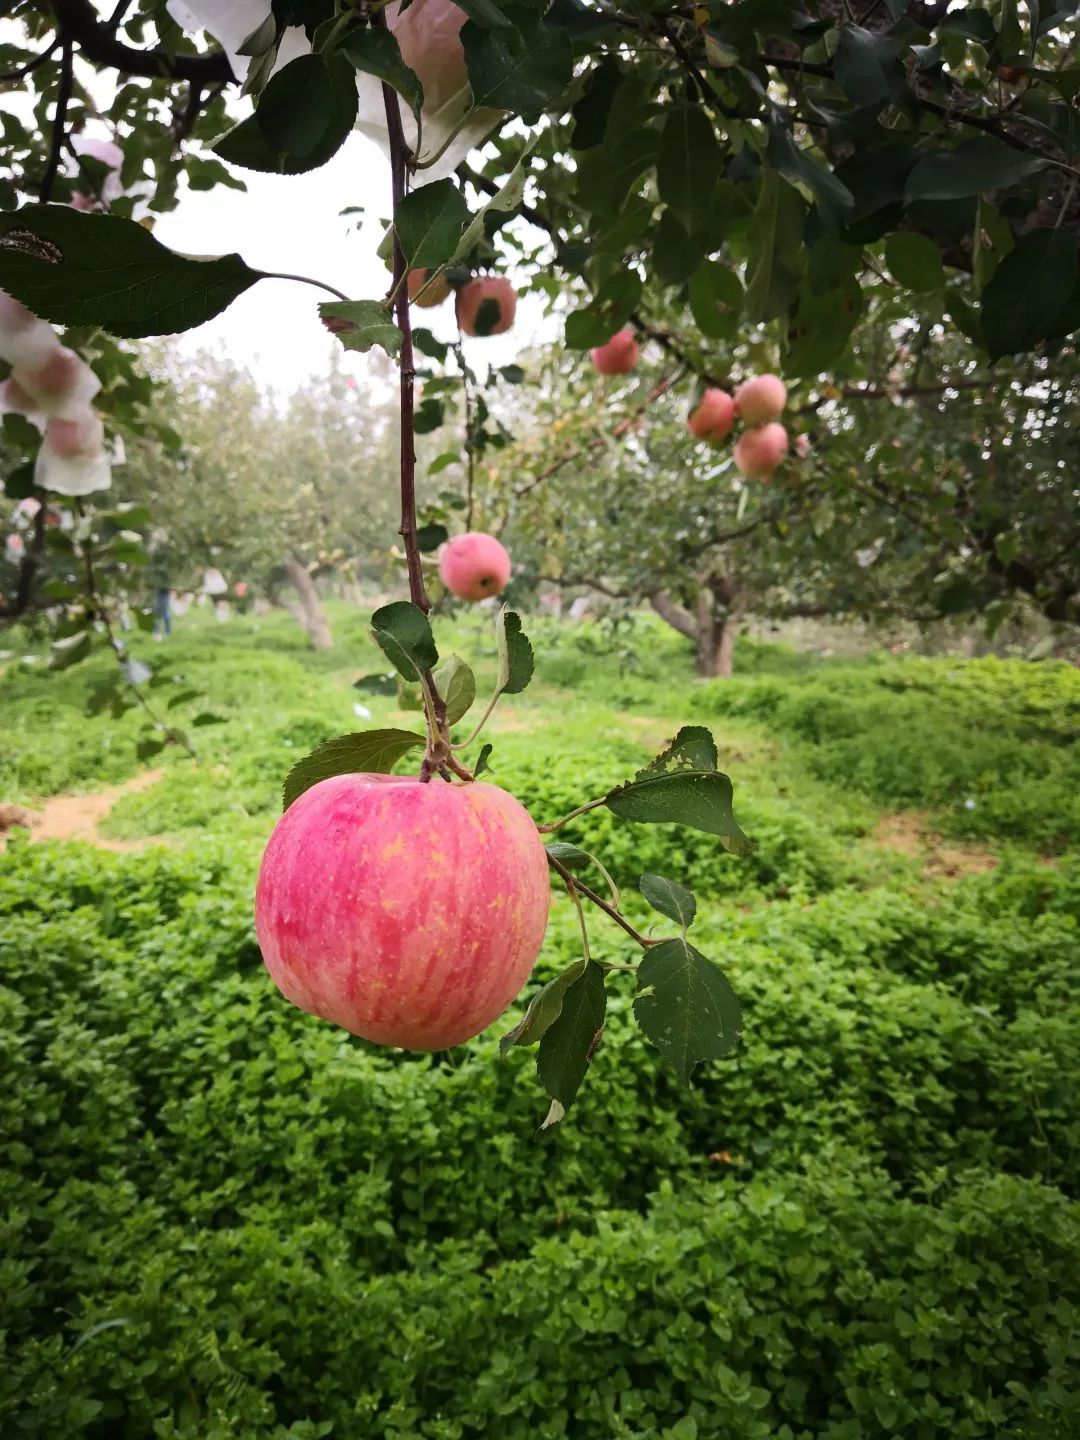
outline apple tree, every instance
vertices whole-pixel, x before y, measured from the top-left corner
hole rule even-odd
[[[373,139],[390,162],[383,250],[394,266],[385,294],[341,294],[311,275],[323,321],[348,349],[385,351],[399,365],[399,528],[410,597],[376,610],[372,635],[423,706],[424,732],[378,731],[334,740],[301,763],[286,782],[287,807],[315,805],[319,781],[384,774],[415,749],[420,775],[383,790],[405,833],[435,853],[461,830],[437,822],[444,791],[477,793],[488,749],[473,750],[493,704],[529,683],[533,655],[514,611],[499,612],[499,683],[477,726],[460,733],[476,689],[464,660],[441,660],[430,623],[418,514],[415,434],[440,420],[440,386],[464,385],[469,475],[480,452],[507,444],[460,358],[513,323],[516,284],[541,294],[562,320],[567,351],[603,351],[622,330],[678,365],[676,385],[688,407],[700,386],[741,395],[760,369],[777,373],[822,426],[844,428],[830,411],[858,328],[900,326],[915,306],[988,368],[1016,355],[1064,353],[1079,319],[1073,0],[961,8],[935,3],[744,0],[681,6],[662,1],[416,0],[404,6],[373,0],[143,0],[101,13],[87,0],[15,5],[25,38],[0,55],[9,84],[29,86],[34,123],[11,116],[0,232],[0,357],[12,366],[6,404],[22,421],[9,435],[26,453],[13,487],[42,506],[69,496],[74,519],[68,539],[89,591],[55,596],[60,625],[78,624],[75,652],[115,638],[103,576],[134,560],[134,522],[91,508],[109,483],[98,407],[111,420],[112,384],[83,370],[101,333],[124,341],[193,329],[266,277],[232,252],[203,260],[171,252],[152,236],[152,214],[175,203],[179,185],[241,184],[245,169],[277,174],[286,207],[289,176],[325,164],[355,129]],[[555,841],[545,857],[579,909],[583,959],[535,995],[508,1044],[538,1044],[538,1070],[556,1122],[570,1105],[601,1035],[609,970],[591,959],[583,902],[600,908],[645,954],[634,970],[636,1019],[682,1075],[732,1049],[740,1027],[738,1003],[723,973],[688,941],[694,898],[670,878],[642,877],[643,896],[674,928],[668,939],[645,936],[582,874],[597,858]],[[737,855],[746,848],[709,732],[686,726],[649,767],[538,829],[545,835],[601,806],[633,822],[696,825]],[[766,412],[744,400],[732,458],[761,489],[790,444],[774,403]],[[413,318],[439,291],[451,288],[464,341],[449,354]],[[43,539],[35,530],[4,608],[9,618],[26,608]],[[108,121],[112,149],[86,143],[91,114]],[[371,208],[371,174],[357,174],[355,203]],[[321,980],[349,963],[338,938]],[[765,363],[742,369],[742,341],[759,347]],[[430,827],[408,830],[409,807],[428,808]],[[418,408],[414,384],[420,366],[434,373]],[[119,388],[135,368],[116,341]],[[64,327],[63,362],[42,327]],[[662,464],[662,429],[640,452]],[[501,904],[516,904],[514,877],[507,874]],[[469,494],[448,518],[474,516]],[[284,936],[263,933],[268,955]]]

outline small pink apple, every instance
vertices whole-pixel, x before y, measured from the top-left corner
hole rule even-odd
[[[234,584],[234,595],[239,599],[244,599],[248,593],[248,583],[243,581],[239,581]]]
[[[592,349],[590,353],[593,364],[601,375],[619,375],[629,373],[636,368],[639,357],[639,344],[632,330],[624,328],[611,337],[604,345]]]
[[[465,335],[485,337],[504,333],[510,329],[515,318],[517,298],[513,285],[504,276],[482,276],[469,281],[458,290],[456,301],[457,320]]]
[[[778,377],[772,374],[764,374],[746,381],[735,393],[735,407],[743,422],[749,426],[756,426],[775,419],[781,414],[785,406],[787,397],[786,387]]]
[[[509,554],[497,538],[484,532],[469,532],[453,538],[443,546],[439,556],[439,573],[443,583],[450,592],[460,599],[471,601],[479,601],[499,594],[504,590],[511,576],[511,562]]]
[[[262,859],[255,899],[256,932],[266,965],[279,990],[296,1005],[374,1043],[425,1051],[449,1048],[476,1036],[503,1013],[529,976],[544,937],[550,900],[547,860],[535,823],[513,795],[487,783],[448,784],[380,774],[349,774],[326,779],[305,792],[278,821]]]
[[[104,434],[102,420],[90,410],[83,415],[70,419],[50,418],[46,427],[46,440],[57,456],[67,459],[97,455],[102,449]]]
[[[698,404],[691,412],[687,421],[687,429],[692,436],[716,444],[724,440],[732,429],[735,416],[735,404],[730,394],[719,387],[708,387],[704,391]]]
[[[744,431],[734,446],[733,456],[736,467],[747,477],[768,478],[786,455],[788,445],[787,432],[782,424],[773,422]]]
[[[804,433],[795,438],[793,449],[798,459],[803,460],[807,458],[811,450],[811,445],[809,436]]]
[[[429,279],[432,273],[430,269],[422,268],[409,271],[407,286],[410,301],[422,308],[433,308],[443,303],[450,295],[450,286],[444,274],[429,283]]]
[[[11,556],[20,555],[26,550],[23,539],[19,534],[12,533],[7,536],[6,541],[6,549]]]

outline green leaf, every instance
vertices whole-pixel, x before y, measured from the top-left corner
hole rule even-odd
[[[463,718],[475,701],[476,693],[475,677],[470,667],[457,654],[451,654],[433,674],[434,683],[446,706],[446,717],[449,725],[453,725]]]
[[[651,907],[686,929],[691,925],[696,915],[696,900],[692,892],[667,878],[656,874],[646,873],[639,878],[639,889]]]
[[[228,722],[227,717],[213,712],[206,711],[198,714],[190,721],[192,727],[204,727]]]
[[[547,854],[568,868],[581,868],[593,863],[593,857],[587,852],[575,845],[565,842],[555,842],[544,846]]]
[[[486,219],[489,213],[500,212],[504,213],[516,211],[524,198],[526,162],[536,143],[537,136],[525,146],[513,168],[498,190],[469,221],[450,260],[451,264],[464,260],[484,238]]]
[[[938,248],[928,237],[912,232],[896,232],[887,237],[885,251],[887,267],[897,281],[915,293],[938,292],[944,289],[946,277]]]
[[[425,736],[397,729],[382,729],[344,735],[323,743],[296,764],[287,775],[283,788],[283,809],[287,810],[304,792],[323,780],[340,774],[363,773],[391,774],[395,765],[409,750],[425,746]]]
[[[378,301],[332,301],[319,303],[319,314],[325,325],[339,340],[345,349],[354,350],[365,353],[377,345],[393,358],[398,355],[402,341],[401,331],[391,318],[384,304]]]
[[[30,497],[35,492],[35,468],[33,462],[27,462],[14,469],[5,477],[3,489],[5,497],[15,500],[19,500]]]
[[[1075,238],[1063,229],[1037,228],[1019,238],[1014,249],[1002,259],[983,293],[981,313],[982,329],[988,351],[992,359],[1030,349],[1040,340],[1054,334],[1054,320],[1070,301],[1077,278],[1077,251]]]
[[[1038,156],[1019,151],[990,134],[962,142],[951,150],[939,150],[924,156],[913,168],[907,178],[904,195],[905,203],[921,200],[947,200],[975,196],[985,191],[1009,188],[1045,168],[1048,162]]]
[[[341,44],[341,53],[361,72],[370,74],[392,86],[416,115],[423,106],[423,87],[415,72],[403,62],[397,38],[388,30],[371,28],[350,33]]]
[[[477,760],[473,768],[474,779],[492,768],[489,762],[493,747],[490,743],[485,743],[480,750]]]
[[[704,336],[711,339],[733,339],[736,335],[739,317],[743,307],[745,296],[739,277],[732,269],[718,262],[707,261],[694,272],[689,284],[688,295],[690,308],[696,323]]]
[[[801,273],[804,202],[797,192],[772,169],[765,169],[761,191],[751,222],[754,249],[747,265],[746,313],[753,321],[764,321],[778,317],[787,311],[797,292]]]
[[[564,989],[559,1014],[543,1033],[537,1058],[538,1077],[553,1102],[541,1128],[545,1129],[559,1122],[570,1107],[601,1039],[606,1008],[605,976],[600,966],[591,961],[586,964],[582,974]]]
[[[48,668],[53,671],[64,670],[86,658],[90,653],[92,646],[92,638],[88,630],[81,630],[76,633],[53,642],[51,646]]]
[[[641,780],[654,775],[672,773],[682,770],[716,770],[718,763],[718,751],[712,735],[708,729],[702,726],[683,726],[666,747],[651,762],[636,773],[635,780]]]
[[[354,69],[338,51],[297,57],[270,78],[260,96],[255,114],[242,121],[215,143],[212,150],[228,163],[262,172],[295,175],[321,167],[339,150],[355,124],[359,104]]]
[[[450,261],[458,249],[464,229],[470,218],[466,202],[459,188],[448,178],[412,190],[397,207],[394,218],[394,225],[409,268],[436,268]]]
[[[721,157],[713,126],[700,106],[679,104],[669,109],[663,125],[657,161],[657,183],[660,197],[682,223],[689,235],[693,235],[707,225],[711,217],[713,196],[721,168]]]
[[[562,96],[573,76],[573,51],[569,35],[559,29],[538,24],[527,36],[514,31],[503,35],[480,27],[472,19],[462,27],[461,34],[474,106],[534,115]]]
[[[877,35],[858,26],[848,24],[841,27],[836,51],[833,58],[833,67],[836,80],[855,106],[882,105],[897,97],[904,88],[905,76],[896,41],[887,35]]]
[[[437,340],[430,330],[424,327],[419,327],[413,330],[413,339],[415,348],[426,356],[437,360],[441,363],[445,361],[450,349],[449,343]]]
[[[372,637],[406,681],[418,681],[424,673],[436,665],[439,657],[429,622],[420,608],[408,601],[398,601],[379,608],[372,616]]]
[[[353,682],[353,688],[363,693],[389,697],[397,694],[398,678],[396,673],[384,674],[365,675]]]
[[[504,606],[498,618],[496,630],[499,659],[499,689],[502,693],[513,694],[522,692],[532,680],[534,666],[534,657],[531,644],[522,631],[520,615]]]
[[[216,315],[264,275],[234,255],[203,259],[180,255],[164,247],[141,225],[114,215],[82,213],[64,205],[33,205],[0,217],[0,286],[45,320],[62,325],[99,326],[120,336],[139,337],[177,333],[199,325]]]
[[[11,448],[27,453],[36,454],[41,442],[41,434],[37,427],[25,416],[10,410],[1,419],[4,440]]]
[[[440,523],[433,522],[420,527],[417,532],[417,546],[422,553],[431,553],[448,540],[449,534],[447,527]]]
[[[639,993],[634,1002],[634,1013],[644,1033],[674,1067],[682,1083],[688,1084],[694,1067],[701,1062],[722,1057],[731,1051],[741,1034],[741,1013],[738,999],[722,971],[684,939],[679,938],[649,948],[637,970]]]
[[[820,295],[810,285],[802,288],[796,313],[787,337],[788,345],[784,370],[793,377],[815,375],[832,368],[844,353],[850,336],[863,311],[863,296],[859,284],[852,275],[832,293]]]
[[[658,774],[644,773],[633,781],[611,790],[603,802],[616,816],[639,823],[672,823],[684,825],[717,836],[726,849],[738,856],[749,854],[753,847],[736,823],[732,811],[732,786],[729,777],[714,770],[679,769],[670,773]]]
[[[506,16],[491,0],[458,0],[458,8],[464,12],[469,19],[486,28],[500,28],[512,26],[512,22]]]
[[[818,212],[826,229],[835,230],[843,227],[853,207],[854,198],[848,187],[829,170],[812,158],[807,151],[798,147],[787,125],[770,124],[767,152],[767,162],[788,181],[806,185],[814,195]]]
[[[546,984],[532,997],[522,1019],[508,1032],[500,1038],[499,1047],[500,1056],[504,1057],[513,1046],[524,1046],[538,1043],[545,1033],[560,1016],[567,990],[583,976],[588,962],[581,960]]]
[[[623,73],[617,61],[608,55],[586,75],[581,97],[573,107],[572,114],[574,123],[570,148],[580,152],[602,144],[613,100],[623,81]]]

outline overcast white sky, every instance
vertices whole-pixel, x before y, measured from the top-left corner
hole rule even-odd
[[[326,166],[305,175],[284,178],[243,171],[247,194],[227,189],[187,193],[176,211],[158,218],[154,233],[164,244],[193,255],[237,251],[254,267],[321,278],[356,299],[381,298],[388,286],[388,272],[375,252],[384,232],[380,220],[389,209],[390,169],[376,145],[356,134]],[[334,344],[317,317],[320,293],[309,286],[276,280],[260,282],[218,317],[183,338],[184,347],[219,346],[249,366],[261,381],[281,391],[290,391],[307,376],[328,369]],[[528,296],[520,305],[515,330],[506,336],[467,340],[476,364],[506,364],[533,343],[545,327],[539,301]],[[456,339],[452,301],[419,313],[419,321],[444,339]],[[366,356],[347,355],[344,366],[359,377],[365,373]],[[364,216],[339,214],[351,204],[364,206]]]
[[[165,244],[189,254],[212,255],[235,251],[256,268],[302,274],[327,281],[354,299],[380,299],[388,287],[388,273],[375,252],[384,232],[379,220],[389,212],[390,168],[376,145],[355,134],[327,165],[304,176],[282,177],[237,170],[248,186],[246,193],[221,187],[205,193],[182,190],[178,209],[155,219],[154,234]],[[214,320],[180,338],[182,349],[219,348],[249,367],[263,385],[286,394],[311,375],[328,371],[336,344],[316,315],[321,293],[310,286],[274,280],[260,282]],[[535,297],[528,297],[520,304],[515,330],[506,336],[467,340],[475,366],[506,364],[552,329]],[[443,339],[456,339],[452,301],[422,313],[422,322]],[[28,97],[10,91],[0,96],[0,107],[30,120]],[[369,358],[346,353],[343,368],[362,379]],[[0,40],[20,43],[22,27],[15,21],[0,21]],[[251,101],[237,97],[233,110],[239,115],[250,113]],[[113,138],[105,125],[89,125],[86,134]],[[363,206],[364,216],[340,214],[347,206]]]

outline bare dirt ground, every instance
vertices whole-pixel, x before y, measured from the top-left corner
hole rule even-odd
[[[37,812],[24,811],[22,817],[31,820],[30,834],[33,840],[78,840],[93,844],[101,848],[119,852],[136,850],[153,843],[164,843],[151,837],[132,840],[116,840],[100,835],[99,826],[121,797],[145,789],[157,782],[164,773],[162,769],[152,769],[141,773],[118,785],[83,795],[62,795],[48,798]],[[5,845],[7,831],[0,827],[0,850]]]
[[[991,871],[999,864],[998,857],[984,847],[971,843],[954,841],[946,843],[933,829],[929,816],[916,812],[904,812],[884,816],[876,827],[871,838],[876,845],[922,861],[923,875],[936,878],[956,878]]]

